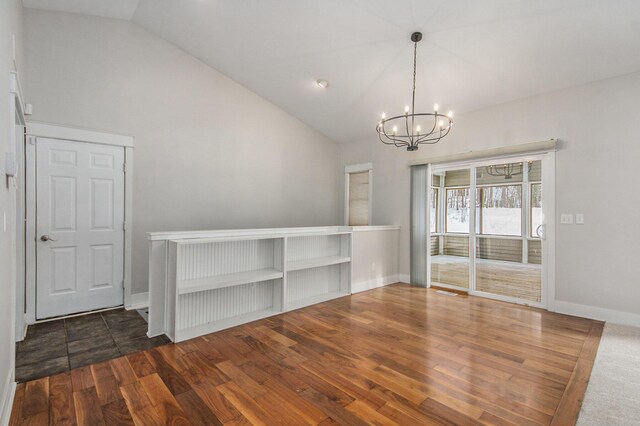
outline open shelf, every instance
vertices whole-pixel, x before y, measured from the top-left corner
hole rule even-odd
[[[283,272],[270,268],[266,268],[252,271],[246,271],[203,278],[183,280],[179,280],[177,286],[179,296],[180,295],[209,290],[241,285],[251,283],[283,278]]]
[[[344,256],[328,256],[326,257],[315,258],[309,259],[305,259],[293,261],[289,261],[287,265],[287,271],[295,271],[305,269],[327,266],[350,262],[352,258]]]

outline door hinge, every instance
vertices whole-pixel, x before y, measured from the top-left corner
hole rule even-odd
[[[122,165],[123,171],[124,172],[126,173],[127,172],[127,168],[126,163],[125,161]]]
[[[123,279],[121,282],[122,289],[126,288],[125,287],[125,282]]]
[[[122,224],[122,230],[125,231],[126,229],[126,221],[123,221]]]

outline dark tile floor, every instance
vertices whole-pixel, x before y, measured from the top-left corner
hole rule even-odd
[[[25,340],[17,344],[16,353],[16,381],[21,382],[27,381],[115,358],[131,353],[148,349],[168,343],[169,339],[165,335],[149,339],[146,335],[148,323],[136,310],[117,309],[109,311],[37,324],[29,326]]]

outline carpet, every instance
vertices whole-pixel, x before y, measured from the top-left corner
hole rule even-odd
[[[577,424],[578,426],[631,425],[640,425],[640,328],[606,323],[593,368]]]

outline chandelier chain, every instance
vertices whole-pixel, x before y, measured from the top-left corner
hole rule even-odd
[[[412,97],[412,111],[410,112],[414,113],[415,111],[415,96],[416,84],[417,62],[417,42],[414,42],[413,72],[413,76]]]

